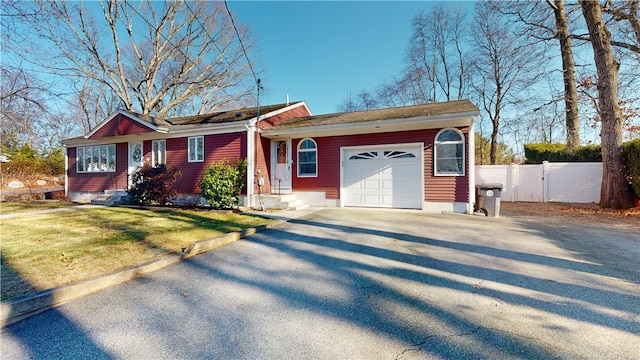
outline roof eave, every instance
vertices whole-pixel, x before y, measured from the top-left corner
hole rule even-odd
[[[463,113],[449,114],[434,116],[421,116],[409,118],[400,118],[370,121],[323,125],[313,125],[293,128],[273,129],[266,129],[261,132],[262,136],[267,138],[286,137],[320,137],[340,135],[350,135],[417,130],[467,126],[472,126],[479,112],[477,111]]]

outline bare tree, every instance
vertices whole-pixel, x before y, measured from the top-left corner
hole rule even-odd
[[[549,44],[557,39],[559,46],[559,53],[562,60],[562,70],[564,89],[564,111],[566,139],[566,146],[568,151],[573,151],[580,143],[580,123],[578,111],[579,98],[577,93],[575,63],[569,28],[569,19],[565,10],[564,0],[547,0],[546,5],[542,2],[520,1],[509,2],[502,8],[504,13],[512,16],[524,25],[524,36],[528,38],[531,43],[542,42]],[[545,95],[550,96],[545,105],[536,107],[533,116],[538,117],[544,107],[550,105],[556,108],[554,102],[561,97],[550,93]],[[548,128],[541,131],[551,131],[554,129]],[[548,116],[556,118],[555,113]]]
[[[566,123],[566,147],[568,152],[573,152],[580,143],[579,130],[579,124],[577,84],[575,70],[575,63],[568,24],[567,16],[565,11],[564,0],[546,0],[553,10],[555,18],[556,30],[555,37],[559,42],[563,67],[563,73],[564,95]]]
[[[175,115],[176,109],[187,111],[184,104],[189,104],[190,114],[209,112],[249,96],[254,88],[253,69],[243,54],[254,46],[248,31],[244,26],[236,26],[243,44],[238,43],[235,30],[223,4],[201,1],[192,2],[181,0],[162,2],[123,0],[102,0],[92,6],[63,0],[54,2],[41,1],[42,11],[21,17],[23,21],[28,22],[37,36],[36,40],[13,45],[23,50],[24,61],[37,60],[31,64],[53,75],[67,78],[88,86],[80,86],[82,99],[93,88],[107,89],[118,97],[124,109],[160,116]]]
[[[45,97],[47,90],[46,86],[20,68],[14,69],[2,67],[0,78],[0,143],[5,146],[16,146],[27,143],[33,148],[38,148],[39,144],[39,133],[43,126],[42,121],[48,110],[44,104],[43,98]]]
[[[625,169],[620,152],[622,144],[622,116],[618,102],[618,70],[620,65],[614,58],[610,41],[611,35],[602,17],[602,10],[600,4],[594,1],[582,0],[580,2],[589,33],[589,36],[593,49],[598,78],[597,84],[599,105],[599,112],[602,123],[601,142],[603,165],[603,175],[601,191],[601,206],[607,208],[629,208],[634,205],[629,187],[625,177]]]
[[[459,8],[445,8],[444,4],[433,6],[430,12],[422,11],[414,17],[412,24],[413,31],[407,51],[407,66],[405,71],[414,82],[416,102],[421,103],[462,99],[464,95],[465,65],[463,49],[463,43],[465,39],[465,13]]]
[[[472,70],[475,77],[471,87],[480,95],[481,106],[490,119],[492,124],[490,160],[491,164],[497,164],[498,138],[501,121],[501,117],[508,106],[522,103],[527,89],[537,82],[541,74],[539,61],[543,58],[535,47],[523,41],[516,36],[518,32],[513,28],[514,24],[508,22],[498,10],[504,4],[497,2],[476,3],[475,25],[473,37],[475,41],[474,56],[472,64]]]

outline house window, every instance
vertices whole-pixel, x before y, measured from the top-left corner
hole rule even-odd
[[[166,164],[166,140],[157,140],[152,142],[152,165],[153,167],[157,166],[161,164]]]
[[[204,136],[198,136],[196,137],[188,137],[188,162],[204,162]]]
[[[311,139],[303,139],[298,145],[298,177],[313,177],[317,176],[317,145],[315,141]]]
[[[76,169],[78,173],[95,172],[115,172],[116,168],[116,160],[115,145],[104,145],[100,146],[78,147],[76,150]]]
[[[458,129],[443,129],[436,135],[434,146],[435,150],[434,167],[436,176],[459,176],[464,175],[465,160],[464,153],[464,136]]]

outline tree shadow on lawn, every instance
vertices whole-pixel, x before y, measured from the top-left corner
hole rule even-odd
[[[640,310],[633,305],[640,301],[637,295],[560,282],[549,282],[543,275],[533,276],[497,269],[489,263],[485,266],[434,257],[439,251],[458,252],[464,255],[511,260],[518,264],[531,264],[588,274],[608,276],[600,266],[556,257],[497,248],[491,246],[451,241],[433,235],[428,237],[404,233],[328,223],[321,218],[308,217],[265,231],[218,251],[192,258],[169,270],[162,276],[146,276],[127,285],[128,293],[140,294],[139,287],[153,288],[153,294],[136,296],[136,309],[146,312],[136,319],[152,327],[152,333],[163,341],[172,343],[177,348],[197,346],[191,342],[199,339],[181,338],[181,326],[197,327],[199,322],[209,331],[229,331],[219,334],[219,340],[227,343],[230,352],[226,353],[213,343],[202,349],[203,355],[225,357],[239,356],[234,350],[246,347],[247,339],[262,336],[255,319],[245,319],[240,304],[230,302],[229,295],[219,291],[222,283],[227,283],[242,294],[247,288],[273,296],[288,308],[332,318],[406,344],[406,348],[398,350],[397,359],[419,352],[446,358],[487,358],[510,357],[543,359],[564,357],[561,349],[545,346],[538,340],[485,325],[443,304],[430,302],[428,293],[417,296],[415,292],[421,289],[452,290],[459,294],[475,293],[517,306],[527,307],[572,319],[636,334],[640,331],[638,324],[632,320]],[[349,289],[348,300],[326,296],[314,289],[303,287],[303,276],[316,276],[314,269],[323,274],[319,281],[328,286],[342,286]],[[466,278],[489,281],[566,299],[565,303],[484,287],[475,287]],[[410,324],[380,306],[384,303],[393,304],[393,308],[428,317],[433,323]],[[248,258],[247,246],[257,246],[269,253],[282,254],[282,263],[270,264],[257,252],[254,258]],[[34,339],[28,330],[22,329],[14,336],[23,337],[35,353],[44,347],[44,340]],[[158,309],[157,298],[187,288],[191,295],[175,296],[170,305]],[[71,357],[85,355],[78,347],[53,345],[46,355],[65,350]],[[312,270],[300,275],[286,259],[295,259]],[[304,333],[285,340],[272,334],[272,341],[303,341]],[[417,288],[400,289],[396,283],[413,281]],[[357,242],[349,237],[353,234],[370,237],[371,241]],[[60,334],[60,344],[66,345],[74,334],[72,328],[69,336]],[[92,339],[81,333],[78,341],[92,343]],[[304,324],[309,332],[313,332],[316,324]],[[628,312],[633,316],[615,316],[616,312]],[[615,311],[598,311],[588,304]],[[195,288],[195,279],[207,285]],[[403,246],[382,246],[397,241]],[[188,320],[188,314],[197,314],[197,319]],[[326,237],[328,227],[335,235]],[[167,323],[173,327],[167,332]],[[349,339],[339,339],[346,344]]]
[[[52,250],[46,249],[46,242],[39,244],[37,247],[42,256],[55,257],[52,261],[59,266],[58,272],[71,274],[74,278],[73,282],[102,274],[94,273],[81,278],[81,274],[72,274],[71,271],[84,262],[100,261],[101,265],[93,269],[107,269],[102,273],[108,273],[173,254],[180,254],[189,244],[246,228],[252,226],[233,221],[221,221],[190,213],[183,213],[172,210],[147,210],[146,218],[169,219],[180,223],[180,229],[186,231],[201,229],[221,233],[201,238],[185,239],[180,242],[164,241],[177,232],[172,229],[155,228],[148,225],[142,226],[131,219],[130,214],[126,208],[111,207],[106,210],[78,211],[68,215],[72,217],[73,223],[78,225],[77,229],[90,229],[85,240],[78,242],[61,243]],[[48,289],[37,288],[26,280],[9,266],[4,266],[9,258],[3,251],[2,258],[2,300],[14,299]],[[148,252],[127,261],[118,261],[117,254],[121,251]],[[42,225],[47,226],[48,222],[33,217],[34,226]],[[63,238],[66,234],[46,234]],[[115,268],[109,268],[108,262],[114,263]],[[28,221],[20,226],[32,226]],[[82,238],[82,233],[72,235]],[[125,221],[116,221],[119,217]],[[127,244],[135,245],[134,249]],[[119,214],[113,218],[112,214]],[[68,229],[70,233],[75,229]],[[128,248],[121,248],[122,244]],[[63,261],[59,261],[61,256]]]

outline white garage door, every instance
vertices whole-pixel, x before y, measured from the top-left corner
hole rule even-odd
[[[422,145],[398,145],[394,146],[343,149],[343,186],[344,206],[350,206],[401,208],[422,208]]]

